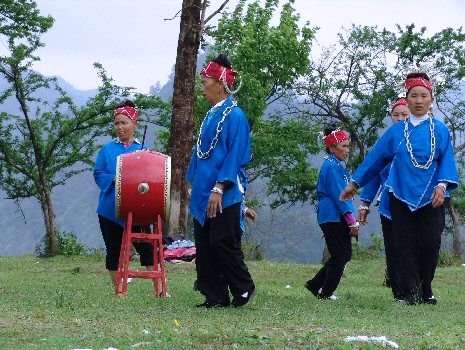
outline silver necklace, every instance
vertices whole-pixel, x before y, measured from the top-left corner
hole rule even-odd
[[[406,146],[409,153],[412,164],[417,168],[428,170],[432,164],[434,158],[436,145],[436,141],[434,131],[434,127],[433,118],[429,117],[430,141],[430,155],[428,161],[423,165],[419,164],[413,155],[413,151],[409,136],[408,125],[410,118],[406,118],[404,121],[404,136],[406,140]]]
[[[203,128],[205,120],[206,119],[203,120],[198,136],[197,141],[197,156],[202,159],[207,159],[215,148],[217,144],[219,137],[220,134],[222,130],[222,127],[227,116],[232,109],[236,106],[237,106],[237,102],[233,101],[231,106],[227,107],[223,112],[223,114],[222,118],[219,122],[216,129],[216,134],[211,143],[209,148],[206,152],[202,152],[201,147],[201,135]]]

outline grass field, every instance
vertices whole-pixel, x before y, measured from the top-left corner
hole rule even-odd
[[[406,306],[394,302],[388,289],[382,286],[385,264],[380,260],[351,261],[337,291],[338,301],[318,301],[303,287],[303,283],[316,272],[318,266],[274,263],[265,261],[248,263],[258,289],[251,302],[242,308],[198,309],[193,306],[203,301],[200,295],[192,291],[196,268],[192,264],[168,265],[168,286],[172,299],[156,299],[152,296],[153,288],[149,281],[139,279],[130,285],[127,299],[113,297],[109,278],[106,274],[102,257],[90,255],[77,257],[60,257],[41,259],[30,256],[14,258],[0,258],[0,349],[106,349],[112,347],[118,349],[362,349],[383,349],[383,346],[364,343],[345,343],[344,337],[353,335],[384,336],[398,344],[401,349],[465,349],[465,267],[439,268],[434,283],[439,305]]]

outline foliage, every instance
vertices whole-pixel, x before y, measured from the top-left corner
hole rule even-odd
[[[299,86],[298,94],[306,97],[308,116],[314,122],[336,122],[351,133],[353,151],[349,163],[352,168],[358,165],[375,142],[386,125],[383,120],[386,114],[387,100],[396,98],[398,94],[403,92],[403,81],[407,73],[419,66],[428,71],[433,79],[437,82],[436,101],[440,108],[444,107],[443,101],[455,89],[463,74],[465,58],[464,48],[465,38],[460,29],[455,31],[449,28],[427,38],[425,27],[416,32],[413,24],[402,29],[399,25],[397,33],[374,27],[352,25],[351,29],[340,33],[338,44],[324,48],[320,59],[314,62],[307,80]]]
[[[191,264],[167,264],[169,299],[154,299],[152,281],[136,279],[128,286],[128,298],[114,298],[110,279],[102,261],[97,262],[91,255],[75,257],[56,257],[49,259],[38,259],[31,256],[12,258],[0,258],[0,270],[2,283],[0,287],[2,324],[0,331],[0,349],[106,349],[111,347],[119,349],[282,349],[385,349],[379,345],[357,343],[345,344],[344,337],[355,335],[382,335],[399,344],[400,349],[463,349],[463,334],[465,307],[465,296],[463,292],[463,267],[438,268],[433,286],[440,305],[405,306],[395,302],[389,289],[382,286],[385,266],[381,260],[358,261],[349,263],[336,293],[339,298],[337,302],[316,300],[303,286],[306,280],[318,271],[319,265],[281,264],[265,261],[247,263],[257,287],[256,292],[250,303],[241,309],[227,308],[205,310],[193,306],[203,301],[202,296],[191,289],[196,278],[195,267]],[[75,273],[76,267],[80,267],[80,273]]]
[[[310,164],[309,155],[318,153],[316,125],[304,124],[299,117],[292,118],[284,110],[278,110],[279,101],[283,101],[299,79],[308,73],[310,65],[309,57],[311,45],[316,28],[311,28],[307,22],[301,29],[298,24],[299,15],[295,13],[292,0],[283,4],[278,23],[275,27],[270,22],[278,7],[279,0],[267,0],[263,5],[257,0],[247,5],[245,0],[241,0],[231,13],[225,13],[219,21],[217,30],[210,32],[215,42],[210,48],[209,60],[221,52],[227,54],[231,60],[234,69],[240,72],[238,80],[242,80],[242,86],[236,96],[240,106],[247,116],[252,127],[252,135],[254,158],[248,169],[251,183],[258,178],[266,179],[268,183],[268,194],[276,198],[272,203],[272,207],[287,203],[293,203],[307,200],[314,188],[317,172]],[[197,120],[202,120],[207,107],[198,101],[196,112]],[[274,112],[266,111],[270,107]],[[201,124],[197,121],[196,128]]]
[[[99,146],[95,140],[101,136],[109,133],[111,129],[112,111],[121,98],[130,94],[131,89],[114,85],[112,80],[100,64],[94,64],[102,83],[96,95],[88,100],[84,106],[77,106],[68,94],[58,83],[56,78],[45,77],[31,69],[33,63],[39,60],[36,52],[43,45],[39,38],[53,25],[53,18],[40,16],[36,3],[27,0],[3,1],[0,7],[0,40],[7,42],[5,53],[0,56],[0,77],[9,84],[0,94],[0,104],[11,98],[18,106],[18,115],[0,111],[0,163],[0,186],[11,200],[33,197],[39,201],[43,215],[47,234],[50,240],[50,246],[46,245],[53,253],[58,253],[57,231],[51,194],[54,187],[65,184],[68,179],[91,168],[95,153]],[[163,107],[158,100],[151,96],[136,95],[136,103],[143,102],[145,106],[154,109]]]
[[[263,248],[258,244],[252,240],[248,239],[250,240],[244,240],[242,243],[242,248],[245,258],[245,260],[250,261],[260,261],[265,259],[266,255],[266,254]]]
[[[383,240],[382,236],[373,233],[370,235],[371,239],[371,244],[365,247],[361,245],[359,241],[355,240],[352,241],[352,260],[380,259],[381,254],[383,245]]]
[[[457,258],[454,254],[454,252],[449,249],[441,249],[439,255],[438,266],[440,267],[444,267],[461,266],[461,260]]]
[[[66,256],[73,256],[85,254],[89,253],[89,248],[82,243],[80,239],[70,232],[62,232],[64,233],[57,232],[58,243],[59,247],[60,254]],[[49,236],[45,235],[43,239],[41,244],[37,244],[34,252],[37,257],[48,257],[50,254],[50,241]]]

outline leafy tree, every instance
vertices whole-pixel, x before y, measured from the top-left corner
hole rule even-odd
[[[0,3],[0,34],[2,41],[7,42],[7,52],[0,56],[0,76],[9,84],[0,94],[0,104],[7,99],[13,99],[18,105],[18,114],[0,113],[0,163],[0,185],[11,199],[34,197],[39,201],[43,215],[45,224],[47,245],[50,249],[49,253],[59,253],[55,212],[51,197],[53,188],[64,184],[72,176],[88,169],[92,164],[97,145],[95,139],[101,135],[108,133],[113,110],[118,97],[127,95],[131,89],[115,86],[100,65],[95,65],[102,82],[97,94],[83,106],[77,106],[68,95],[58,84],[56,78],[48,78],[30,69],[37,60],[36,51],[43,45],[39,38],[53,25],[53,18],[41,16],[35,2],[27,0],[11,0]],[[42,98],[44,90],[51,96],[57,96],[49,101]]]
[[[225,52],[230,58],[234,69],[240,71],[241,88],[235,97],[246,114],[252,127],[252,134],[254,158],[248,170],[251,182],[261,177],[268,180],[268,194],[274,198],[272,206],[307,200],[314,189],[317,173],[310,163],[309,154],[316,154],[319,150],[317,143],[317,126],[303,123],[300,115],[290,117],[281,102],[286,100],[300,78],[308,74],[310,67],[309,54],[316,29],[309,27],[308,23],[299,28],[299,16],[295,11],[292,0],[283,4],[278,24],[274,27],[271,20],[278,8],[279,0],[267,0],[262,6],[259,1],[255,1],[246,6],[246,0],[241,0],[232,13],[225,13],[219,21],[217,30],[210,33],[214,39],[209,58]],[[200,121],[206,113],[207,105],[196,114]]]
[[[435,96],[437,109],[456,136],[463,130],[463,116],[461,108],[464,98],[460,83],[464,75],[464,47],[465,37],[461,30],[445,29],[427,38],[425,27],[416,32],[414,24],[403,28],[398,25],[397,32],[391,32],[384,29],[380,30],[376,27],[365,27],[353,25],[351,29],[339,34],[338,44],[325,49],[320,59],[314,63],[307,80],[298,88],[298,93],[305,96],[308,114],[307,123],[336,122],[351,133],[353,151],[348,166],[354,168],[359,164],[386,126],[383,121],[388,99],[394,99],[398,93],[403,91],[402,84],[407,73],[418,67],[427,71],[436,84]],[[460,216],[457,211],[450,213],[453,219],[454,245],[459,257]],[[459,137],[454,137],[457,152],[462,152],[464,147]],[[457,207],[449,205],[450,211]],[[464,192],[457,190],[456,195]]]

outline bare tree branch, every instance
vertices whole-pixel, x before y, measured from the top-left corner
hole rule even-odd
[[[171,18],[164,18],[164,21],[169,21],[173,20],[178,17],[178,16],[182,10],[180,10]]]
[[[203,26],[209,22],[213,17],[221,11],[223,10],[223,9],[229,1],[230,0],[225,0],[221,6],[209,16],[207,18],[203,23]]]

